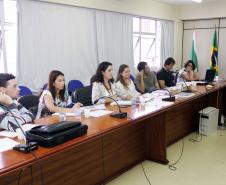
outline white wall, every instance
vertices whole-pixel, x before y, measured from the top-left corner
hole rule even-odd
[[[187,5],[184,5],[180,6],[178,11],[179,13],[179,19],[183,20],[194,19],[202,19],[213,18],[226,17],[226,2],[225,0],[221,0],[221,1],[202,3],[199,4],[199,3]]]
[[[218,19],[215,19],[211,20],[203,20],[189,21],[185,21],[184,27],[185,27],[184,35],[184,39],[183,48],[184,46],[183,55],[183,62],[186,62],[190,57],[192,41],[192,35],[194,26],[196,29],[196,44],[197,54],[199,65],[200,70],[199,73],[201,78],[205,78],[205,72],[210,66],[210,62],[213,39],[214,31],[215,24],[218,27],[225,27],[226,25],[226,19],[221,19],[221,23],[219,26],[219,21]],[[226,40],[226,29],[224,28],[220,28],[219,35],[219,41],[218,52],[219,58],[218,62],[219,68],[219,76],[222,78],[226,78],[226,44],[225,46]],[[203,29],[198,29],[201,28]],[[217,31],[218,33],[218,28]]]
[[[185,28],[191,29],[196,28],[213,28],[219,24],[218,19],[211,20],[209,19],[215,18],[219,18],[226,17],[226,0],[222,0],[220,1],[197,4],[184,5],[178,6],[178,13],[179,19],[184,20],[195,20],[191,21],[185,23]],[[214,29],[197,29],[196,33],[197,53],[200,67],[200,76],[204,79],[205,71],[209,66],[211,51],[213,37]],[[226,29],[220,29],[219,38],[220,38],[219,47],[219,73],[220,77],[226,78],[226,73],[225,67],[226,65],[224,61],[226,60],[226,48],[225,44],[226,36]],[[183,63],[190,58],[191,47],[192,41],[192,30],[185,30],[184,33],[183,55],[183,59],[182,63]],[[225,20],[221,21],[221,27],[225,26]],[[196,20],[198,19],[206,19],[204,20]]]
[[[226,19],[222,19],[220,24],[222,25],[220,26],[225,28],[221,28],[219,34],[219,52],[218,50],[219,54],[219,76],[224,78],[225,80],[226,78],[226,27],[225,29],[226,25]]]
[[[182,38],[183,26],[183,22],[181,21],[175,21],[174,32],[174,57],[176,61],[176,64],[174,68],[175,69],[177,70],[181,68],[182,52]]]

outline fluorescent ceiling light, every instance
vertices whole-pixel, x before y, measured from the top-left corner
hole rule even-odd
[[[201,3],[203,1],[201,0],[191,0],[198,3]]]

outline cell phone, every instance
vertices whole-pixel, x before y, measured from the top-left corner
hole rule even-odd
[[[30,153],[28,152],[33,151],[37,149],[38,149],[38,143],[36,142],[31,142],[27,144],[20,144],[13,147],[14,150],[24,153]]]

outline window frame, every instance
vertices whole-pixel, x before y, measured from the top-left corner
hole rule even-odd
[[[151,45],[155,44],[154,45],[155,53],[154,52],[155,57],[154,57],[156,62],[157,54],[157,35],[158,27],[157,29],[158,24],[158,20],[150,18],[137,16],[132,17],[134,18],[138,18],[139,20],[139,31],[134,31],[134,21],[133,24],[133,39],[136,36],[138,36],[137,42],[136,46],[137,44],[138,46],[133,47],[133,51],[135,55],[135,51],[136,47],[139,47],[139,59],[138,64],[141,60],[142,62],[142,36],[144,35],[153,36],[154,38],[153,43],[149,46],[151,47],[147,50],[149,51],[147,54],[148,57],[148,53],[151,51],[152,47]],[[142,19],[146,19],[148,20],[155,21],[155,31],[154,33],[148,32],[146,32],[142,31]],[[137,65],[137,63],[135,57],[134,58],[134,64]],[[148,65],[152,66],[150,63],[151,62],[145,61],[149,64]],[[152,65],[154,66],[158,66],[156,65]]]
[[[17,69],[16,70],[17,60],[17,42],[18,36],[17,29],[18,31],[17,24],[17,4],[16,0],[2,0],[0,3],[1,3],[0,8],[0,26],[2,41],[2,50],[0,54],[0,66],[4,67],[3,68],[0,72],[8,73],[8,72],[12,73],[16,75]],[[16,2],[15,3],[16,12],[15,13],[16,17],[13,18],[15,18],[15,22],[10,22],[6,21],[6,10],[7,10],[5,6],[6,1]],[[7,43],[7,31],[11,31],[14,30],[15,28],[15,43],[13,44],[15,47],[15,51],[11,50],[14,52],[8,52],[10,51],[6,48],[9,47]],[[13,53],[15,56],[15,60],[11,61],[9,60],[9,56],[12,56],[7,54],[11,54]],[[15,67],[10,67],[11,65]],[[11,41],[10,44],[12,44]]]

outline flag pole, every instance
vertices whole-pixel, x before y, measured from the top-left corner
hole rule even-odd
[[[220,28],[220,19],[219,17],[218,30],[218,40],[217,38],[218,46],[218,61],[217,62],[218,66],[218,70],[217,77],[218,75],[217,79],[218,81],[219,75],[219,42]]]

